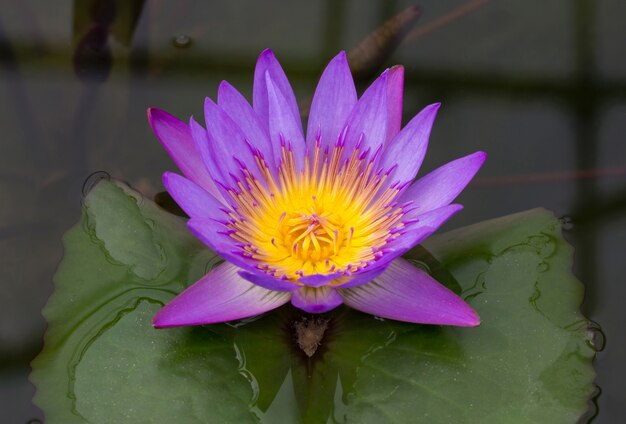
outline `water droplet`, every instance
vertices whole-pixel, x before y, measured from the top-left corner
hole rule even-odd
[[[88,193],[92,190],[95,185],[102,180],[110,180],[112,176],[105,171],[96,171],[88,176],[83,184],[82,189],[82,194],[84,198]]]
[[[606,341],[606,337],[601,328],[599,324],[593,321],[590,321],[587,328],[587,344],[593,349],[597,352],[602,351],[605,347]]]
[[[173,45],[178,48],[186,48],[190,46],[192,41],[192,39],[188,36],[184,34],[180,34],[175,36],[172,40]]]
[[[559,218],[561,222],[561,226],[563,231],[572,231],[574,228],[574,223],[572,217],[568,216],[569,215],[565,215]]]

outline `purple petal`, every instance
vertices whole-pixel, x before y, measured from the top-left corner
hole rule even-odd
[[[291,301],[293,306],[310,313],[323,313],[331,310],[342,304],[343,300],[341,295],[336,290],[326,286],[315,288],[305,286],[294,292],[293,293]]]
[[[340,277],[341,277],[341,273],[337,272],[338,273],[326,274],[327,275],[319,274],[315,274],[306,276],[299,278],[299,282],[307,286],[312,287],[319,287],[325,285],[331,281]]]
[[[400,197],[400,202],[409,201],[414,201],[418,212],[423,212],[441,207],[450,203],[456,198],[478,171],[486,159],[486,153],[479,151],[448,163],[435,170],[413,183]]]
[[[221,199],[231,200],[231,196],[225,188],[224,184],[230,181],[230,176],[223,173],[223,167],[219,166],[218,161],[216,161],[216,155],[214,155],[209,136],[206,130],[191,117],[189,125],[192,136],[205,166],[212,178],[216,183],[217,190],[221,195]]]
[[[148,111],[148,118],[153,131],[165,149],[184,175],[213,195],[219,198],[221,197],[201,158],[195,143],[191,136],[189,127],[184,123],[166,112],[151,107]]]
[[[458,296],[435,280],[423,271],[415,267],[403,259],[396,259],[381,276],[371,283],[352,288],[339,290],[343,296],[345,304],[357,310],[385,318],[415,323],[463,326],[476,326],[480,324],[480,318],[473,309]]]
[[[187,223],[189,230],[200,240],[220,256],[224,259],[242,268],[252,272],[258,272],[257,261],[241,254],[242,249],[237,241],[228,235],[228,228],[223,224],[213,219],[208,219],[192,218]]]
[[[345,125],[347,118],[357,102],[357,95],[345,52],[342,51],[330,61],[323,73],[318,84],[312,101],[307,130],[307,145],[310,151],[314,148],[317,136],[321,136],[321,146],[333,146],[336,142],[339,135]]]
[[[385,271],[386,266],[378,266],[378,264],[375,264],[376,268],[374,269],[356,274],[351,277],[342,277],[335,286],[334,283],[332,287],[346,289],[344,288],[355,287],[364,284],[368,283],[377,277]]]
[[[167,172],[163,174],[163,182],[168,192],[189,217],[198,218],[214,218],[219,217],[226,218],[225,214],[223,211],[226,207],[212,195],[190,180],[171,172]]]
[[[263,121],[244,97],[231,85],[223,80],[219,87],[218,94],[218,104],[231,119],[236,123],[247,140],[263,154],[268,164],[273,165],[274,163],[273,150],[270,142],[267,123]]]
[[[393,168],[393,171],[389,179],[388,183],[398,182],[403,183],[412,181],[415,177],[423,161],[427,149],[429,136],[440,104],[436,103],[426,107],[411,120],[393,140],[383,152],[378,167],[386,171]]]
[[[239,273],[242,277],[251,282],[262,287],[270,290],[279,291],[293,291],[298,289],[302,286],[286,280],[279,279],[265,273],[258,272],[258,269],[257,272],[241,271]]]
[[[299,115],[294,116],[290,111],[288,102],[272,79],[270,73],[266,71],[266,81],[268,93],[269,113],[269,130],[271,142],[274,147],[274,156],[278,158],[281,147],[284,141],[293,151],[298,171],[301,169],[304,161],[305,148],[305,144],[302,132],[301,121]]]
[[[389,72],[385,71],[379,78],[375,80],[358,101],[348,118],[346,122],[347,128],[345,139],[345,146],[344,157],[349,157],[357,143],[361,142],[361,149],[364,150],[370,147],[372,152],[380,145],[384,143],[387,133],[388,112],[387,103],[387,83]]]
[[[412,247],[422,241],[434,232],[456,213],[463,209],[463,206],[458,204],[451,204],[418,215],[416,211],[411,211],[403,217],[403,222],[414,221],[406,224],[403,234],[389,244],[389,247],[393,248],[404,245]]]
[[[387,96],[388,118],[386,143],[389,143],[399,132],[401,128],[402,118],[402,113],[404,86],[404,67],[400,65],[396,65],[390,69],[387,84]]]
[[[385,245],[385,254],[376,264],[382,266],[405,253],[413,247],[420,243],[433,233],[450,218],[459,211],[463,209],[463,205],[452,204],[419,215],[412,211],[406,214],[403,218],[404,222],[410,221],[405,226],[399,236]]]
[[[235,122],[216,104],[210,99],[206,97],[205,104],[205,121],[207,126],[206,131],[208,135],[209,143],[209,160],[215,168],[221,169],[221,173],[227,181],[232,184],[236,184],[236,178],[243,178],[244,176],[242,165],[246,167],[254,176],[258,181],[265,181],[257,165],[255,157],[250,143],[248,143],[244,134]]]
[[[214,181],[218,181],[225,184],[227,176],[222,173],[222,168],[217,166],[211,150],[209,136],[205,128],[195,121],[192,115],[190,119],[189,126],[192,137],[203,161],[206,168]],[[222,189],[220,184],[217,184],[218,191],[223,194],[225,199],[229,199],[231,197]]]
[[[269,106],[268,93],[266,79],[266,73],[268,73],[277,89],[285,99],[287,106],[294,118],[299,118],[300,115],[298,106],[294,92],[282,68],[273,53],[270,49],[266,49],[260,55],[257,61],[254,74],[253,101],[254,109],[265,123],[269,126]],[[300,133],[302,133],[302,128],[300,123]]]
[[[156,328],[217,323],[245,318],[260,314],[276,308],[288,302],[291,297],[290,293],[271,291],[253,284],[239,276],[237,267],[228,263],[223,263],[214,269],[190,287],[181,293],[157,313],[153,319],[153,324]]]

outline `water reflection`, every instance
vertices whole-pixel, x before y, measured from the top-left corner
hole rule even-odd
[[[249,378],[255,393],[253,407],[266,423],[281,422],[295,422],[314,423],[331,421],[344,422],[346,418],[336,414],[346,408],[346,403],[357,381],[357,373],[363,360],[372,353],[385,347],[396,339],[398,332],[408,331],[413,326],[379,320],[343,307],[322,316],[303,315],[301,311],[291,307],[285,307],[258,320],[239,327],[234,335],[234,342],[242,373]],[[303,345],[303,324],[318,336],[314,350],[308,345]]]
[[[116,0],[74,0],[74,10],[73,41],[74,47],[73,62],[75,74],[80,80],[104,82],[109,76],[113,63],[113,57],[109,38],[114,37],[119,42],[127,46],[131,43],[133,33],[145,2],[141,0],[120,1]]]

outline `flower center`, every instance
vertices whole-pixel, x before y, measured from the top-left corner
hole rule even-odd
[[[269,169],[258,151],[257,164],[265,181],[259,181],[247,168],[242,168],[245,179],[229,190],[235,212],[230,214],[230,235],[240,242],[241,254],[257,261],[259,268],[274,276],[293,281],[307,275],[336,273],[347,275],[367,267],[381,257],[383,246],[396,236],[403,224],[401,220],[404,211],[394,202],[400,189],[397,185],[385,186],[388,173],[374,172],[375,154],[361,151],[358,144],[348,156],[341,142],[323,152],[319,142],[304,159],[304,166],[300,172],[296,171],[294,154],[288,146],[283,146],[281,163],[276,173]]]
[[[341,226],[336,217],[331,215],[321,216],[315,212],[310,215],[303,213],[293,213],[288,216],[286,216],[279,231],[282,237],[283,244],[287,246],[292,246],[292,257],[315,262],[326,259],[338,253],[338,249],[342,242],[343,237],[340,238],[339,230]]]

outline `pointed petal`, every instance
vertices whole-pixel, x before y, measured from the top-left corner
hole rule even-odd
[[[486,153],[479,151],[448,163],[435,170],[413,183],[400,197],[400,202],[409,201],[413,200],[418,209],[417,212],[423,212],[443,206],[448,204],[455,199],[466,186],[478,171],[486,159]]]
[[[389,72],[385,71],[380,77],[375,80],[358,101],[348,118],[346,122],[347,128],[345,139],[345,145],[344,158],[350,156],[354,148],[361,139],[361,149],[363,151],[370,147],[372,152],[385,142],[387,131],[388,114],[387,101],[387,81]]]
[[[301,286],[293,282],[288,281],[273,277],[267,274],[258,272],[240,271],[239,273],[242,277],[251,282],[255,284],[270,290],[279,291],[293,291],[299,289]]]
[[[194,116],[190,117],[189,126],[192,137],[199,152],[202,160],[212,179],[217,182],[226,183],[226,177],[222,172],[222,168],[217,167],[214,160],[210,145],[211,143],[209,136],[205,128],[195,121]],[[220,193],[224,194],[220,189],[220,185],[216,184]],[[225,194],[225,198],[229,198],[228,194]]]
[[[389,143],[400,132],[402,121],[402,113],[404,86],[404,67],[400,65],[396,65],[390,69],[388,78],[387,87],[388,124],[387,129],[386,143]]]
[[[210,139],[206,129],[196,122],[193,117],[190,117],[189,127],[193,138],[203,162],[211,177],[216,184],[217,190],[220,194],[221,200],[227,202],[232,198],[228,192],[224,187],[230,179],[229,175],[223,174],[223,168],[218,165],[219,159],[213,152]]]
[[[253,105],[254,109],[265,123],[268,125],[269,119],[269,108],[268,93],[266,81],[266,73],[268,73],[279,91],[285,99],[286,104],[293,117],[299,117],[300,115],[298,106],[294,92],[282,68],[276,58],[274,54],[270,49],[266,49],[260,55],[257,61],[254,74],[253,101]],[[302,128],[300,125],[300,131],[302,134]]]
[[[241,252],[242,250],[237,241],[228,235],[230,230],[224,224],[213,219],[191,218],[187,224],[188,228],[196,237],[224,259],[240,267],[251,272],[258,272],[258,262],[248,257],[244,256]]]
[[[242,179],[244,176],[243,167],[247,168],[259,181],[265,181],[258,168],[253,151],[254,149],[236,123],[216,104],[211,99],[205,98],[205,113],[206,131],[208,135],[209,143],[209,158],[207,158],[212,164],[209,168],[213,167],[221,170],[221,173],[228,183],[232,184],[236,184],[236,178]]]
[[[384,256],[378,260],[377,265],[382,266],[405,253],[413,247],[423,241],[433,233],[456,213],[463,209],[463,205],[452,204],[421,214],[417,214],[413,211],[406,214],[403,218],[405,225],[397,238],[386,244],[384,250]]]
[[[312,101],[307,130],[307,146],[311,152],[314,147],[318,135],[322,146],[333,146],[346,123],[347,118],[357,102],[357,95],[345,52],[342,51],[330,61],[323,73],[318,84]]]
[[[205,167],[195,143],[191,136],[189,127],[183,122],[164,111],[150,107],[148,110],[148,118],[153,131],[165,149],[181,171],[185,176],[197,184],[216,197],[221,197],[208,171]]]
[[[399,246],[410,246],[409,248],[421,242],[434,232],[456,213],[463,209],[463,206],[458,204],[452,204],[417,215],[417,211],[412,211],[408,213],[402,218],[405,223],[405,232],[389,244],[390,247],[395,248]]]
[[[274,161],[272,148],[269,137],[267,122],[263,122],[259,116],[241,93],[226,81],[222,81],[218,90],[218,104],[224,111],[238,126],[246,139],[257,149],[262,153],[268,163],[273,169]]]
[[[413,181],[422,163],[427,150],[428,142],[431,131],[440,103],[436,103],[425,108],[412,119],[383,151],[378,167],[386,171],[393,168],[390,178],[388,180],[390,184],[394,182],[404,183]]]
[[[180,294],[157,313],[153,319],[153,325],[158,328],[172,327],[176,326],[209,324],[235,320],[254,316],[276,308],[288,302],[291,297],[290,293],[271,291],[253,284],[239,276],[237,267],[228,263],[223,263],[214,269],[197,282]]]
[[[476,326],[480,324],[480,319],[474,310],[458,296],[435,280],[423,271],[415,267],[403,259],[396,259],[381,276],[371,283],[356,287],[339,290],[343,296],[345,304],[357,310],[385,318],[401,321],[416,323],[463,326]]]
[[[303,138],[301,122],[299,115],[294,116],[290,111],[288,102],[272,79],[270,73],[266,71],[266,81],[268,93],[269,117],[269,129],[270,137],[274,150],[274,157],[281,157],[281,145],[286,141],[288,148],[292,148],[298,171],[302,168],[306,146]]]
[[[305,286],[294,292],[291,299],[293,306],[310,313],[323,313],[331,310],[342,304],[343,300],[341,295],[336,290],[326,286],[315,288]]]
[[[163,182],[168,192],[176,202],[185,212],[189,217],[196,218],[219,218],[226,219],[227,217],[223,210],[227,208],[212,195],[190,180],[171,172],[167,172],[163,174]]]

